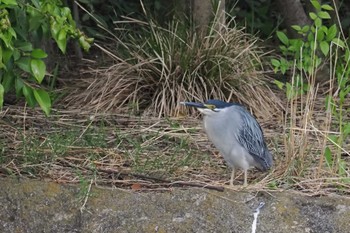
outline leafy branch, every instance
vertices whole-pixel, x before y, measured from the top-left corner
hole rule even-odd
[[[76,27],[69,8],[63,6],[60,0],[50,0],[46,1],[42,0],[23,1],[17,0],[2,0],[0,3],[0,108],[3,106],[5,94],[15,91],[17,97],[24,96],[29,106],[34,107],[37,103],[48,116],[51,108],[51,99],[49,94],[44,88],[42,83],[46,75],[46,66],[44,60],[49,55],[40,48],[36,48],[34,45],[48,39],[53,38],[61,52],[65,53],[68,40],[71,38],[78,40],[81,47],[87,51],[94,39],[88,37]]]

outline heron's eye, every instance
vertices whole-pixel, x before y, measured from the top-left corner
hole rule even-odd
[[[209,104],[204,105],[209,109],[215,111],[216,107],[215,105]]]

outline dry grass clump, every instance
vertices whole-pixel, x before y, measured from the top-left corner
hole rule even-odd
[[[131,99],[137,97],[133,94],[142,86],[142,81],[134,71],[134,67],[126,63],[120,63],[107,68],[93,69],[81,71],[86,75],[82,81],[72,83],[72,87],[70,93],[60,102],[70,109],[79,109],[86,112],[95,113],[104,113],[113,112],[138,114],[140,106],[144,106],[147,99],[139,101],[135,98],[132,102]]]
[[[262,72],[261,58],[263,51],[257,44],[257,39],[236,28],[230,28],[223,25],[220,31],[210,30],[206,36],[201,37],[175,19],[169,23],[166,27],[162,27],[149,17],[147,21],[141,21],[129,18],[117,23],[117,29],[125,30],[126,25],[133,25],[133,30],[128,31],[124,39],[118,40],[119,46],[117,51],[112,53],[108,52],[118,63],[106,69],[93,71],[96,75],[96,79],[90,79],[90,84],[85,91],[68,96],[71,107],[80,107],[94,111],[108,111],[118,109],[122,109],[138,113],[141,110],[156,116],[178,115],[180,109],[178,102],[186,100],[202,101],[211,98],[215,98],[241,102],[252,108],[257,116],[270,116],[269,113],[278,111],[281,107],[272,91],[265,86],[266,80]],[[263,109],[260,103],[265,103]],[[255,101],[251,101],[253,95]]]

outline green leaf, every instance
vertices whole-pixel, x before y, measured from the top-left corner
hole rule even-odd
[[[0,83],[0,111],[2,109],[4,101],[4,88]]]
[[[346,47],[345,46],[345,44],[341,39],[337,38],[333,38],[335,39],[332,39],[332,43],[333,43],[342,48]]]
[[[82,35],[79,39],[79,42],[80,46],[85,50],[83,51],[88,51],[90,48],[91,47],[90,44],[91,43],[94,41],[90,39],[92,38],[89,38],[87,39],[83,36]]]
[[[345,52],[345,59],[347,62],[350,58],[350,50],[347,49]]]
[[[321,11],[316,14],[322,19],[330,19],[331,17],[328,12],[322,11]]]
[[[34,16],[33,14],[29,19],[29,31],[34,31],[38,30],[41,25],[43,25],[43,23],[45,19],[45,17],[39,13],[40,12],[34,11],[36,12]]]
[[[280,63],[277,59],[273,59],[272,58],[271,63],[274,67],[274,72],[277,73],[280,69]]]
[[[36,102],[33,92],[32,88],[26,85],[24,85],[22,89],[23,93],[23,94],[25,97],[27,102],[30,107],[34,107],[36,103]]]
[[[310,1],[314,7],[317,11],[321,10],[321,6],[319,2],[317,1],[319,0],[312,0]]]
[[[66,51],[67,39],[66,32],[63,28],[59,33],[58,37],[57,38],[56,42],[58,46],[62,52],[63,53],[67,52]]]
[[[315,41],[310,41],[310,47],[311,51],[315,51],[317,48],[317,43],[313,42]]]
[[[325,34],[323,30],[317,30],[317,41],[323,41]]]
[[[17,97],[21,96],[22,92],[23,94],[22,90],[24,86],[24,84],[21,78],[17,77],[15,80],[15,85],[16,95]]]
[[[14,48],[11,46],[13,45],[12,42],[12,37],[9,33],[5,32],[1,32],[0,30],[0,39],[4,42],[6,47],[10,49]]]
[[[274,190],[278,188],[277,182],[274,180],[270,182],[269,181],[268,185],[267,185],[269,189]]]
[[[320,30],[324,33],[327,34],[328,32],[328,28],[327,27],[323,25],[324,26],[322,26],[318,29]]]
[[[301,31],[304,33],[308,32],[310,30],[310,26],[308,25],[306,25],[302,27]]]
[[[51,24],[51,34],[53,38],[57,41],[59,32],[60,32],[61,25],[60,25],[55,21],[54,20]]]
[[[316,27],[320,28],[322,26],[322,22],[321,18],[316,18],[314,22]]]
[[[320,48],[322,52],[325,56],[327,56],[329,52],[329,46],[328,42],[324,41],[321,41],[320,46]]]
[[[20,50],[26,52],[32,51],[33,49],[32,43],[28,42],[18,41],[20,42],[16,42],[15,47]]]
[[[284,83],[277,80],[274,80],[274,82],[277,86],[279,89],[283,90],[285,84]]]
[[[21,57],[20,59],[15,62],[15,63],[19,68],[28,73],[31,73],[30,62],[31,64],[31,59],[28,57]]]
[[[285,74],[286,72],[289,68],[289,64],[287,60],[283,58],[280,60],[281,66],[280,64],[280,69],[282,74]]]
[[[56,41],[58,46],[63,54],[64,53],[66,52],[66,44],[67,44],[66,40],[58,40],[60,41]]]
[[[13,54],[13,58],[15,62],[19,60],[21,57],[21,53],[16,47],[13,51],[12,56]]]
[[[284,33],[281,31],[277,31],[277,36],[282,43],[286,45],[289,45],[289,40],[285,33]]]
[[[3,60],[5,64],[9,62],[9,61],[13,55],[13,50],[7,48],[3,48],[3,53],[2,57],[3,55]]]
[[[327,41],[331,41],[333,39],[337,36],[337,28],[336,24],[334,24],[329,28],[328,29],[326,39]]]
[[[47,55],[43,50],[39,49],[34,49],[31,54],[32,57],[35,58],[39,59],[46,58],[47,56]]]
[[[2,84],[4,88],[5,93],[6,93],[11,90],[14,86],[15,76],[13,72],[11,71],[7,71],[9,72],[5,72],[3,76]]]
[[[315,40],[314,35],[313,33],[309,33],[307,37],[308,41],[310,42]]]
[[[312,20],[314,20],[318,18],[316,14],[314,12],[310,12],[309,15]]]
[[[17,35],[15,31],[11,26],[8,30],[9,33],[16,39],[17,39]]]
[[[317,56],[315,56],[315,68],[317,68],[321,65],[322,61],[322,58],[321,58]]]
[[[39,0],[31,0],[31,1],[35,7],[36,8],[41,10],[41,6]]]
[[[331,168],[332,166],[333,160],[331,151],[329,147],[326,147],[324,153],[325,160],[328,167]]]
[[[334,10],[330,5],[326,4],[322,5],[321,8],[325,10],[330,10],[328,11],[333,10]]]
[[[301,27],[298,25],[293,25],[291,26],[294,30],[298,31],[301,31]]]
[[[279,67],[280,65],[280,61],[276,59],[271,59],[271,64],[275,67]]]
[[[40,85],[45,75],[46,71],[46,67],[45,63],[41,60],[37,59],[32,59],[31,62],[31,69],[34,76]]]
[[[2,0],[1,2],[5,3],[7,5],[17,5],[17,1],[15,0]]]
[[[51,109],[51,100],[49,95],[45,90],[37,89],[39,90],[34,90],[34,94],[35,98],[44,112],[46,112],[45,113],[47,117],[50,113]]]
[[[66,40],[67,34],[67,33],[65,29],[61,29],[58,35],[58,40]]]

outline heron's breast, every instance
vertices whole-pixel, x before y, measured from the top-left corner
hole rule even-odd
[[[233,131],[229,129],[229,126],[228,126],[224,123],[219,120],[221,119],[214,119],[210,117],[208,117],[204,119],[204,127],[207,135],[209,139],[215,146],[223,155],[224,156],[229,154],[232,149],[234,145],[238,143],[236,139]]]

